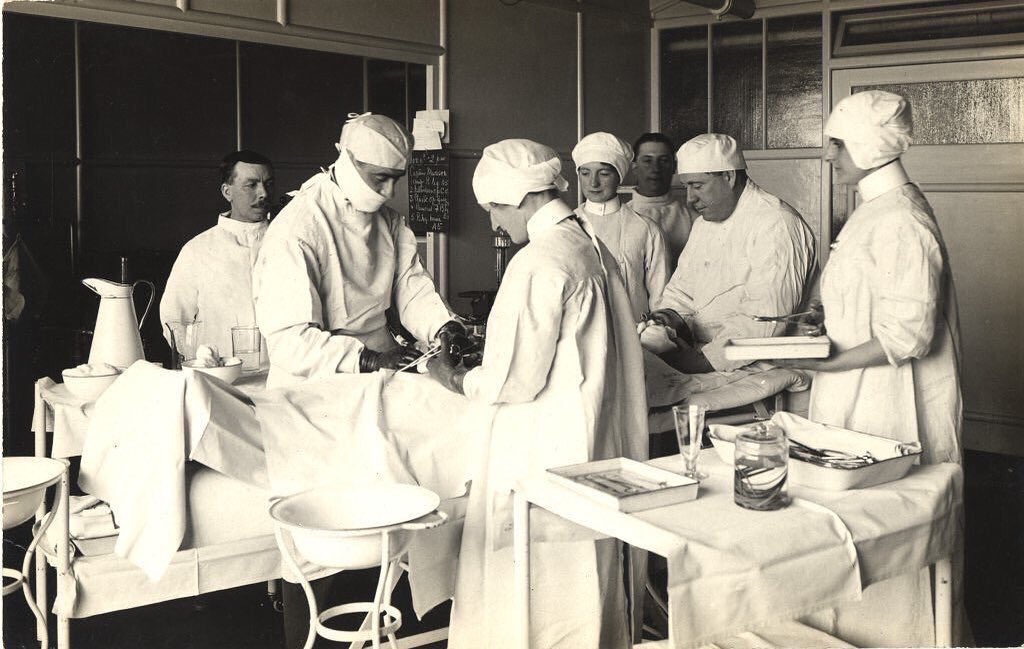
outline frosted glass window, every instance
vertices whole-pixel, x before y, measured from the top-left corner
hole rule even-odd
[[[881,89],[901,95],[910,101],[913,113],[915,144],[983,144],[1024,142],[1024,78],[1005,78],[876,85],[855,87],[854,91]]]
[[[762,113],[762,21],[729,22],[712,26],[712,77],[714,86],[712,109],[712,131],[730,135],[735,138],[743,149],[763,149],[763,132]]]
[[[707,27],[690,27],[661,31],[660,100],[661,130],[678,144],[699,134],[707,132]]]
[[[766,111],[768,149],[819,147],[822,143],[822,40],[821,18],[818,14],[767,19]]]

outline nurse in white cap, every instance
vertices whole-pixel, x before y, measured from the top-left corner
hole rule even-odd
[[[642,356],[631,308],[612,256],[587,225],[558,195],[567,187],[556,151],[530,140],[512,139],[486,147],[473,176],[473,188],[478,202],[489,212],[493,228],[503,228],[516,243],[527,243],[510,261],[490,313],[482,365],[467,371],[436,360],[429,363],[429,373],[444,385],[478,403],[496,406],[487,452],[474,473],[458,564],[448,647],[472,649],[521,646],[515,608],[509,605],[513,571],[510,531],[511,487],[527,475],[543,476],[547,468],[619,456],[647,458],[646,407]],[[559,525],[538,536],[547,540],[531,546],[531,647],[580,649],[630,646],[621,568],[621,547],[612,539],[579,541],[559,535],[566,530]]]
[[[660,297],[669,276],[669,260],[662,232],[656,223],[640,215],[620,201],[617,190],[629,169],[633,158],[633,151],[629,144],[609,133],[599,132],[584,136],[571,153],[578,172],[580,187],[586,201],[574,211],[589,221],[599,239],[607,246],[618,262],[633,308],[633,318],[639,321],[641,314],[650,311],[650,302]]]
[[[337,149],[340,156],[330,168],[309,179],[268,228],[253,276],[257,323],[268,343],[270,360],[269,386],[293,384],[312,377],[344,372],[369,372],[384,368],[396,369],[418,355],[414,350],[399,347],[387,329],[385,311],[393,305],[403,324],[418,340],[448,339],[465,333],[445,305],[420,262],[415,237],[398,213],[383,204],[393,196],[395,184],[405,173],[411,150],[411,136],[393,120],[377,114],[356,115],[343,126]]]
[[[663,353],[662,358],[681,371],[691,373],[735,370],[746,361],[730,361],[724,357],[724,345],[732,338],[765,337],[781,334],[782,323],[755,321],[751,316],[761,315],[778,316],[793,313],[802,300],[804,289],[816,265],[814,237],[797,212],[789,205],[759,187],[746,176],[746,162],[735,140],[726,134],[704,134],[687,141],[677,152],[677,170],[687,188],[690,205],[702,216],[694,224],[675,271],[654,309],[653,320],[677,329],[678,350]]]
[[[821,291],[825,327],[835,349],[829,360],[790,363],[817,370],[812,388],[810,414],[813,420],[903,441],[921,441],[924,463],[961,462],[960,432],[962,423],[959,357],[959,329],[954,290],[945,245],[930,206],[918,187],[910,182],[900,158],[912,141],[911,107],[903,97],[875,89],[851,95],[836,105],[823,130],[828,138],[824,159],[832,165],[837,183],[856,185],[861,201],[840,232],[822,276]]]
[[[946,249],[931,208],[919,188],[910,181],[900,159],[912,141],[911,107],[905,99],[888,91],[870,90],[849,96],[838,103],[823,129],[828,141],[823,158],[832,165],[836,182],[856,186],[861,200],[836,239],[820,283],[825,328],[834,345],[830,359],[775,361],[780,365],[817,370],[811,387],[810,419],[900,441],[920,441],[922,449],[921,463],[961,462],[961,407],[958,316]],[[812,617],[810,624],[863,646],[922,646],[934,643],[928,568],[879,582],[866,589],[861,602]],[[962,568],[960,552],[954,552],[954,646],[963,646]]]

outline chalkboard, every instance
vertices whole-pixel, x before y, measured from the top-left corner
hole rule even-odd
[[[409,170],[409,203],[410,207],[409,222],[410,227],[417,235],[429,232],[445,232],[449,231],[450,213],[450,162],[447,150],[414,151]]]

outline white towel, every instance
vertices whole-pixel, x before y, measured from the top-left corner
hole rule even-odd
[[[185,463],[206,427],[209,417],[210,398],[203,381],[190,381],[191,373],[164,370],[144,361],[136,361],[99,398],[89,426],[83,451],[79,484],[85,491],[109,503],[121,530],[114,552],[140,567],[152,581],[159,580],[181,543],[186,523]]]

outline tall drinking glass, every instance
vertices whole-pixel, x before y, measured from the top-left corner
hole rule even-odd
[[[260,369],[261,345],[261,333],[257,326],[235,326],[231,328],[232,350],[232,355],[242,359],[242,374],[257,373]]]
[[[673,406],[673,412],[677,439],[684,466],[684,475],[697,480],[707,479],[707,474],[699,472],[697,466],[700,453],[706,414],[706,406],[693,404],[686,406]]]

